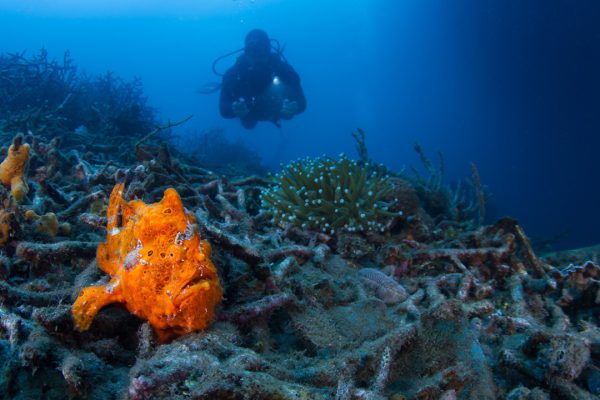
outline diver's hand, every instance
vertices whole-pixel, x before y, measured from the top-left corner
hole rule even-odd
[[[295,101],[291,101],[287,99],[283,99],[282,107],[280,111],[280,116],[285,119],[289,119],[293,117],[297,112],[299,107],[297,102]]]
[[[236,117],[241,118],[245,117],[249,112],[249,109],[244,99],[240,98],[239,100],[232,103],[232,110]]]

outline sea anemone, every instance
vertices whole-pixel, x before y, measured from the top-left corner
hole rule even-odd
[[[305,229],[333,234],[339,231],[355,232],[382,231],[386,230],[386,220],[399,214],[388,211],[390,198],[393,192],[393,186],[383,172],[383,168],[372,168],[368,163],[360,164],[348,158],[342,154],[338,161],[326,155],[315,159],[307,158],[293,162],[284,168],[282,172],[274,176],[276,185],[262,194],[262,206],[272,213],[274,222],[281,226],[293,225]]]

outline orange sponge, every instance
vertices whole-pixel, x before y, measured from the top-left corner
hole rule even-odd
[[[121,302],[134,314],[149,321],[163,342],[181,334],[206,328],[212,320],[215,307],[222,300],[222,290],[216,269],[210,259],[211,248],[208,242],[201,240],[196,228],[194,216],[185,209],[177,192],[171,188],[166,190],[160,202],[147,205],[140,200],[124,201],[122,197],[124,184],[117,184],[111,193],[107,213],[107,242],[99,245],[97,252],[97,261],[100,268],[113,277],[108,284],[84,288],[71,308],[77,330],[83,331],[88,329],[98,311],[107,304]]]
[[[10,187],[12,195],[16,202],[20,203],[29,190],[24,178],[24,176],[29,158],[30,145],[26,143],[22,143],[22,136],[19,135],[14,138],[13,143],[9,148],[7,157],[0,165],[0,182],[4,185]]]
[[[69,223],[59,223],[57,216],[54,213],[50,212],[40,216],[33,210],[27,210],[24,215],[25,219],[28,221],[34,221],[35,230],[40,233],[46,234],[50,237],[54,238],[58,234],[64,235],[68,235],[71,231],[71,227]]]

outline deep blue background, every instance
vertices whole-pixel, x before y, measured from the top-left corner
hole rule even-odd
[[[193,113],[195,117],[179,133],[210,127],[224,127],[231,138],[241,140],[259,152],[271,167],[301,156],[346,153],[355,155],[351,131],[360,126],[366,131],[370,155],[395,170],[420,163],[411,146],[418,140],[433,157],[439,148],[446,156],[448,182],[469,176],[469,162],[474,162],[493,195],[490,218],[508,214],[518,218],[532,238],[546,238],[562,233],[561,248],[600,243],[600,170],[598,163],[600,137],[600,2],[592,0],[483,1],[311,0],[269,1],[172,1],[162,8],[157,1],[87,1],[84,7],[73,1],[0,0],[0,51],[34,51],[43,46],[56,58],[67,48],[81,69],[94,73],[112,70],[126,78],[141,76],[152,104],[161,110],[162,118],[176,120]],[[308,111],[284,125],[283,139],[274,126],[265,123],[252,131],[244,131],[236,121],[222,121],[217,112],[217,96],[198,96],[194,90],[214,78],[209,67],[216,56],[240,47],[246,31],[259,26],[287,45],[285,55],[301,75],[308,102]],[[232,62],[232,58],[219,65],[222,71]]]

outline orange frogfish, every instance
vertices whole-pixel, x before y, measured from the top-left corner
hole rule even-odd
[[[76,330],[83,331],[88,329],[99,310],[110,303],[123,303],[129,311],[141,318],[148,320],[156,332],[161,342],[166,342],[181,334],[206,328],[212,320],[215,307],[222,300],[222,290],[216,269],[210,259],[211,249],[210,244],[200,238],[195,224],[196,220],[192,214],[185,209],[178,193],[172,188],[165,190],[163,199],[157,203],[147,205],[141,200],[124,201],[123,196],[124,184],[117,184],[111,193],[107,211],[107,241],[98,245],[97,260],[99,268],[113,277],[106,285],[85,287],[71,308]]]

